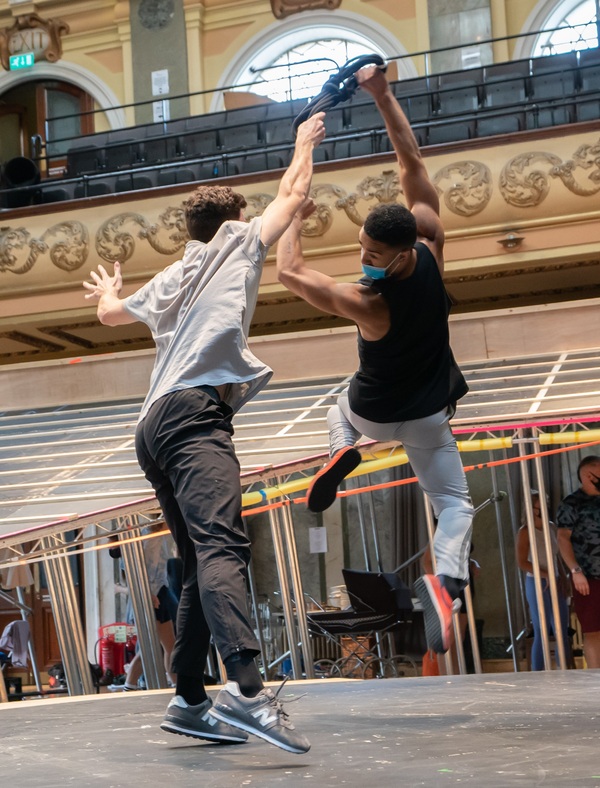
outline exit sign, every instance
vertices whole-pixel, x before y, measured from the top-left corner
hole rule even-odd
[[[34,53],[30,52],[31,53],[23,53],[10,56],[9,61],[9,66],[10,70],[15,70],[19,69],[26,68],[33,66],[35,61],[35,57]]]

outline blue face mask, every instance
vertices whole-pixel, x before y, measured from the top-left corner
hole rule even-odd
[[[380,280],[385,278],[392,273],[391,269],[398,257],[403,253],[404,249],[398,253],[388,265],[384,268],[377,267],[361,263],[361,266],[364,274],[374,280]]]
[[[362,270],[364,274],[374,280],[379,280],[385,278],[387,274],[387,268],[381,268],[365,264],[361,264]]]

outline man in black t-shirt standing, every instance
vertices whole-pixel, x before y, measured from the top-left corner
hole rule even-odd
[[[402,443],[421,486],[428,495],[438,521],[434,544],[436,575],[426,573],[414,586],[423,606],[428,647],[444,654],[451,644],[454,601],[468,581],[468,563],[473,509],[460,456],[449,423],[457,401],[468,389],[450,350],[448,324],[450,302],[442,281],[444,232],[439,215],[439,197],[427,173],[414,135],[380,68],[369,66],[355,75],[360,86],[372,95],[384,121],[398,160],[400,183],[408,208],[395,203],[378,205],[370,213],[359,233],[363,278],[357,283],[341,283],[304,265],[300,240],[302,222],[315,208],[306,203],[279,242],[277,254],[278,276],[283,284],[317,308],[354,321],[358,329],[359,369],[328,415],[332,459],[316,476],[308,492],[308,508],[321,512],[334,502],[339,484],[362,460],[355,444],[361,434],[379,441],[397,440]]]
[[[581,487],[564,498],[557,511],[558,536],[560,552],[570,571],[573,588],[573,600],[575,611],[579,619],[584,639],[584,654],[588,668],[600,668],[600,456],[590,455],[581,460],[577,471]]]

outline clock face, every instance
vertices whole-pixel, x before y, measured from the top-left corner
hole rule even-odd
[[[145,28],[153,30],[166,27],[172,19],[174,14],[174,0],[140,0],[138,15],[141,23]]]

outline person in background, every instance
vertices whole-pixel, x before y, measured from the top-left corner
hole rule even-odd
[[[175,674],[171,672],[171,657],[175,642],[175,624],[177,616],[178,600],[170,586],[167,568],[168,562],[172,556],[170,545],[172,538],[167,534],[146,539],[142,542],[144,558],[155,615],[157,632],[163,652],[163,660],[168,681],[173,687],[176,679]],[[139,649],[127,668],[124,684],[113,684],[109,686],[110,690],[134,691],[140,689],[138,682],[144,672]],[[149,535],[164,528],[162,522],[142,529],[142,535]],[[113,558],[122,557],[119,545],[108,550]]]
[[[600,668],[600,456],[588,455],[580,461],[577,471],[580,487],[563,499],[557,511],[558,541],[560,552],[570,572],[573,589],[573,605],[581,626],[584,642],[584,655],[588,668]]]
[[[540,622],[540,617],[531,557],[529,529],[524,523],[517,533],[516,548],[516,557],[519,568],[525,573],[525,591],[533,628],[533,642],[531,652],[531,670],[536,671],[544,670],[543,646]],[[546,552],[541,513],[539,493],[533,489],[531,496],[538,560],[540,569],[545,617],[548,633],[556,633],[549,582],[549,571]],[[554,560],[552,570],[556,579],[560,620],[559,625],[562,633],[567,665],[570,664],[570,646],[568,634],[569,611],[567,599],[564,593],[566,577],[558,551],[557,529],[554,523],[549,522]]]

